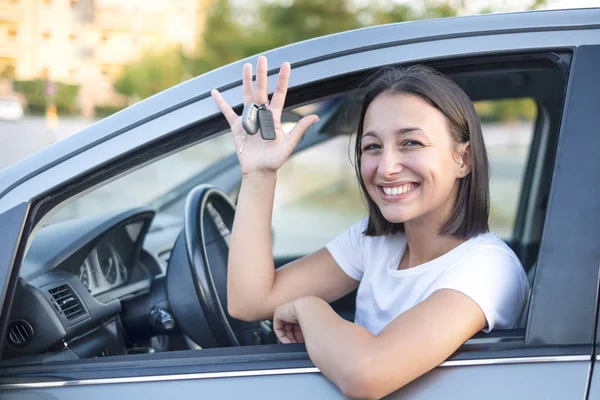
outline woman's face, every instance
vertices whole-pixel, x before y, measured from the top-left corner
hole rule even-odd
[[[364,121],[361,145],[361,176],[371,198],[379,208],[385,219],[394,223],[418,221],[425,217],[433,217],[437,224],[444,224],[453,208],[458,186],[458,179],[468,174],[468,150],[464,155],[465,146],[460,147],[463,151],[459,152],[450,134],[447,120],[444,114],[419,97],[407,94],[388,94],[384,93],[377,96],[368,107]]]

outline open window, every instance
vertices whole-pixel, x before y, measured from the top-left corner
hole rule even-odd
[[[100,167],[93,175],[65,187],[38,204],[34,218],[38,224],[46,213],[61,208],[36,234],[22,264],[1,366],[58,362],[113,356],[138,357],[149,360],[166,359],[157,353],[200,350],[193,356],[241,354],[250,358],[269,352],[275,361],[283,353],[297,353],[301,359],[306,351],[300,346],[276,345],[264,324],[256,324],[257,345],[236,353],[231,349],[199,350],[196,344],[178,330],[163,290],[172,249],[182,227],[182,215],[187,195],[198,184],[211,183],[234,199],[241,179],[232,142],[227,136],[223,119],[218,117],[187,129],[111,165]],[[467,92],[480,112],[491,163],[492,228],[516,251],[526,271],[534,271],[543,227],[565,91],[568,55],[542,53],[434,61],[429,64],[450,76]],[[321,113],[320,131],[309,132],[281,173],[274,222],[276,265],[317,249],[365,214],[351,163],[351,140],[357,122],[347,110],[361,95],[353,89],[365,73],[332,78],[328,85],[305,86],[288,94],[289,122],[309,111]],[[466,345],[512,347],[523,346],[525,324],[519,329],[482,334]],[[332,304],[341,315],[353,314],[354,293]],[[506,120],[498,109],[509,109]],[[323,218],[330,218],[331,223],[323,224]]]

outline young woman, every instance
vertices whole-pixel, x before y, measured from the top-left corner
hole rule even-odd
[[[358,126],[355,154],[357,175],[368,204],[369,217],[353,226],[322,249],[274,271],[271,244],[271,218],[277,173],[309,126],[319,120],[316,115],[305,116],[286,136],[281,129],[280,118],[284,105],[290,73],[290,63],[283,63],[269,108],[273,113],[277,134],[274,141],[263,140],[259,135],[247,136],[242,152],[238,152],[243,177],[230,245],[228,272],[228,305],[231,316],[248,321],[273,318],[275,332],[282,343],[304,342],[314,364],[349,397],[378,398],[394,391],[438,365],[478,331],[513,327],[520,313],[528,287],[526,276],[518,259],[508,246],[488,231],[489,198],[488,162],[478,117],[468,97],[453,81],[433,70],[422,66],[383,69],[372,78],[367,88]],[[243,71],[244,102],[267,103],[267,59],[259,56],[255,91],[252,84],[252,65],[246,64]],[[355,323],[348,322],[337,315],[328,303],[358,288]],[[239,118],[216,90],[211,94],[231,126],[236,147],[240,149],[244,132]]]

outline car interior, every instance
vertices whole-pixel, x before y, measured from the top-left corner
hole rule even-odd
[[[233,221],[237,189],[241,179],[234,153],[164,195],[168,201],[44,225],[32,239],[20,267],[18,284],[13,297],[8,329],[4,338],[0,366],[42,364],[112,356],[151,355],[155,353],[244,346],[271,346],[272,351],[285,352],[286,345],[278,344],[269,320],[247,323],[233,319],[227,314],[226,283],[228,240]],[[564,96],[569,71],[570,53],[507,54],[446,60],[430,60],[425,63],[453,78],[474,101],[528,98],[534,99],[538,110],[523,179],[512,237],[507,242],[518,256],[532,284],[534,277],[550,188]],[[320,83],[295,89],[289,93],[287,102],[294,107],[317,103],[326,108],[319,133],[300,142],[298,152],[341,135],[349,136],[355,133],[358,115],[354,111],[361,98],[360,84],[370,71],[362,71],[354,75],[333,77],[326,86]],[[40,226],[44,215],[76,195],[138,165],[199,140],[197,132],[204,132],[202,138],[215,136],[227,130],[222,116],[215,117],[168,138],[109,166],[101,166],[92,176],[75,183],[67,183],[60,193],[53,194],[32,209]],[[465,344],[465,350],[474,345],[517,346],[524,341],[528,304],[524,304],[520,321],[515,329],[480,333]],[[346,319],[353,320],[356,292],[332,302],[332,307]],[[161,215],[167,211],[182,213],[176,225],[161,226]],[[275,258],[276,269],[297,258],[292,256]],[[226,177],[228,185],[214,183]],[[290,110],[289,120],[296,118]]]

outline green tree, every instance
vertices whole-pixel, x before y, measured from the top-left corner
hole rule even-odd
[[[208,14],[204,33],[201,39],[202,45],[202,52],[195,62],[194,74],[200,74],[230,63],[277,47],[312,38],[356,28],[360,26],[357,14],[352,8],[350,0],[295,0],[288,4],[276,3],[259,0],[253,2],[252,7],[234,10],[229,0],[217,0]],[[242,13],[245,19],[240,22],[241,18]]]
[[[256,45],[257,38],[253,38],[251,34],[251,26],[245,26],[236,20],[229,0],[217,0],[209,12],[207,18],[203,36],[200,40],[202,44],[202,53],[195,61],[193,67],[193,73],[197,75],[217,68],[221,66],[252,55],[255,48],[260,47]],[[261,38],[258,39],[259,43]]]
[[[274,48],[300,41],[353,29],[360,27],[356,10],[352,9],[351,1],[345,0],[296,0],[287,5],[279,3],[263,3],[259,13],[261,24],[257,25],[257,33],[266,39],[264,43],[268,48]]]
[[[402,4],[395,4],[391,7],[383,5],[373,5],[373,4],[359,11],[363,17],[362,21],[366,22],[364,26],[388,24],[398,22],[403,22],[418,19],[414,11],[410,6]]]
[[[530,10],[536,10],[544,8],[547,6],[547,0],[534,0],[531,4],[527,9]]]
[[[178,49],[169,49],[161,52],[144,54],[141,59],[125,67],[124,71],[114,83],[114,87],[117,92],[130,97],[143,99],[177,84],[181,82],[185,75],[184,60],[180,50]]]
[[[457,16],[457,11],[448,4],[435,4],[426,6],[422,13],[420,13],[416,19],[426,19],[445,18]]]

